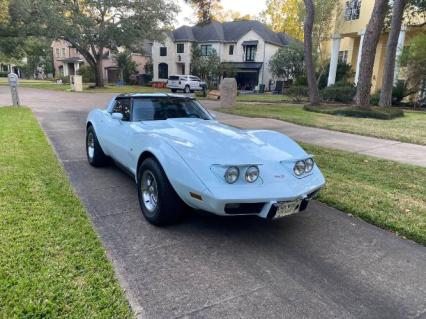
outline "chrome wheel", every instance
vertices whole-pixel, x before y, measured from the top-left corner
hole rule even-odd
[[[94,158],[95,148],[94,137],[93,132],[89,132],[87,138],[87,149],[89,158],[92,159]]]
[[[142,195],[143,203],[145,207],[148,211],[150,213],[154,213],[157,207],[158,203],[158,191],[157,182],[152,172],[148,170],[147,170],[143,173],[141,181],[141,191]]]

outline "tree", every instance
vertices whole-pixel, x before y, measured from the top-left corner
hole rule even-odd
[[[9,13],[8,15],[8,10],[9,0],[0,0],[0,25],[4,24],[8,21]]]
[[[276,77],[288,79],[294,79],[304,74],[305,65],[304,62],[304,51],[303,46],[297,43],[293,43],[289,45],[279,49],[272,57],[269,63],[269,68],[272,74]]]
[[[392,104],[392,92],[394,81],[394,75],[397,46],[398,46],[398,39],[401,28],[403,15],[407,0],[395,0],[393,4],[391,27],[388,37],[386,52],[386,56],[384,66],[384,71],[381,91],[380,95],[379,106],[386,107],[390,107]]]
[[[384,21],[388,5],[387,0],[376,0],[374,6],[370,20],[366,28],[362,49],[359,71],[359,77],[357,85],[356,102],[357,106],[361,108],[369,108],[370,100],[371,82],[375,57],[377,44],[384,25]]]
[[[126,50],[118,53],[114,56],[114,60],[116,64],[120,71],[120,74],[121,80],[125,82],[125,83],[129,83],[130,79],[131,76],[137,73],[137,64],[136,62],[132,60],[132,54],[130,51]]]
[[[421,33],[411,39],[408,47],[405,47],[401,57],[401,64],[407,66],[408,81],[407,82],[407,93],[410,94],[416,93],[423,88],[426,84],[426,33]]]
[[[70,43],[86,59],[88,63],[95,71],[95,82],[98,87],[104,86],[102,62],[106,49],[115,51],[123,45],[134,52],[142,51],[143,39],[153,40],[162,38],[162,29],[170,27],[178,8],[171,0],[149,0],[139,1],[117,0],[106,0],[102,1],[92,0],[77,1],[73,0],[36,0],[32,1],[22,0],[13,0],[13,14],[14,24],[20,26],[20,31],[24,30],[27,35],[47,36],[54,39],[60,38]]]
[[[301,5],[300,0],[268,0],[266,4],[266,10],[261,13],[261,16],[266,23],[276,32],[283,32],[298,40],[303,40],[303,15],[302,11],[303,9]]]
[[[320,103],[320,100],[318,88],[315,75],[315,69],[312,52],[312,33],[315,16],[315,10],[313,0],[304,0],[306,10],[306,14],[304,26],[304,43],[306,74],[307,74],[308,86],[310,105],[316,105]]]
[[[215,5],[217,10],[217,5],[219,4],[220,0],[185,0],[186,3],[188,3],[195,9],[198,22],[199,23],[205,23],[214,20],[214,13]]]
[[[222,68],[220,60],[215,50],[212,50],[207,56],[203,56],[200,49],[198,45],[194,44],[193,43],[191,53],[191,61],[190,70],[191,74],[196,75],[206,82],[209,87],[216,87],[218,83],[222,72],[227,72]]]

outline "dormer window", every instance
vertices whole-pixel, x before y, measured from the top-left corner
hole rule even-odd
[[[344,17],[346,21],[350,21],[359,19],[360,16],[361,0],[347,0],[345,6],[345,15]]]

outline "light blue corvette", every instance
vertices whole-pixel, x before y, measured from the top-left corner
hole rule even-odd
[[[111,101],[106,109],[96,109],[88,113],[86,147],[89,164],[95,166],[103,166],[111,159],[131,174],[136,180],[141,210],[148,221],[156,225],[163,225],[177,221],[188,206],[223,216],[240,215],[256,215],[260,217],[272,219],[292,214],[306,209],[308,203],[325,183],[323,176],[311,155],[307,154],[299,145],[286,136],[277,132],[264,130],[242,130],[219,123],[194,99],[178,95],[164,94],[133,94],[118,96]]]

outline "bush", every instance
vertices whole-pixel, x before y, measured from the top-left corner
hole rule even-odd
[[[373,118],[378,119],[389,120],[398,117],[404,116],[402,109],[392,108],[373,107],[366,110],[358,108],[354,106],[313,106],[307,105],[303,108],[308,111],[327,114],[334,115],[347,116],[361,118]]]
[[[345,103],[351,103],[354,98],[356,93],[356,89],[354,86],[340,83],[324,88],[321,92],[321,96],[324,101],[329,101]]]
[[[294,85],[287,89],[286,89],[284,93],[291,97],[294,102],[301,102],[303,97],[307,97],[308,95],[308,87],[306,86],[300,86]]]
[[[77,74],[82,76],[83,80],[83,82],[87,83],[90,82],[95,82],[95,72],[91,66],[89,65],[87,65],[80,67],[79,70],[78,69]]]
[[[336,83],[339,82],[348,83],[349,79],[350,79],[354,76],[354,72],[352,70],[351,65],[344,62],[339,62],[337,66],[336,75]],[[324,89],[327,85],[328,78],[329,72],[330,64],[328,61],[328,63],[325,67],[324,71],[321,75],[319,81],[319,89]]]
[[[381,91],[377,92],[372,95],[371,94],[370,100],[370,104],[376,106],[380,105],[379,104],[380,96],[380,92]]]
[[[406,85],[404,81],[399,81],[395,87],[393,87],[392,94],[392,105],[398,105],[401,103],[402,99],[408,95]],[[381,91],[380,90],[370,96],[370,104],[377,106],[379,105],[379,103]]]
[[[0,71],[0,77],[8,77],[8,72],[6,71]]]
[[[308,83],[306,75],[302,75],[302,76],[297,77],[294,82],[294,85],[299,86],[308,86]]]

